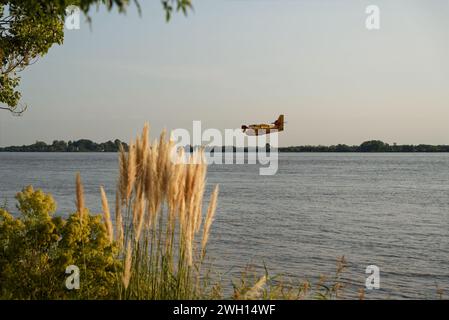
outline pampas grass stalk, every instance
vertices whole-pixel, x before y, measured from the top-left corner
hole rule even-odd
[[[204,290],[199,280],[202,276],[200,272],[215,211],[218,194],[218,187],[214,190],[205,216],[203,218],[203,200],[205,191],[207,166],[203,149],[197,150],[187,158],[187,162],[177,161],[184,158],[184,150],[174,150],[174,142],[169,140],[164,129],[159,138],[150,144],[149,127],[146,123],[141,135],[130,144],[127,152],[121,147],[119,157],[119,178],[116,199],[116,238],[121,244],[122,256],[124,260],[122,279],[122,293],[118,296],[133,299],[194,299],[200,297]],[[123,243],[127,243],[125,251]]]
[[[127,166],[126,171],[127,169],[126,178],[126,199],[129,200],[132,192],[136,176],[136,145],[134,145],[131,141],[129,148],[128,156],[127,161]]]
[[[80,173],[77,173],[76,176],[76,202],[77,212],[79,213],[80,217],[80,221],[82,221],[85,209],[84,198],[84,189],[81,180]]]
[[[201,259],[204,259],[206,252],[206,248],[209,236],[210,230],[212,224],[216,209],[218,194],[218,186],[216,186],[211,196],[211,197],[206,217],[204,225],[203,234],[201,245],[201,249],[202,251],[201,255]]]
[[[100,189],[102,205],[103,215],[105,225],[107,233],[108,236],[111,243],[113,242],[113,237],[114,239],[113,232],[113,228],[107,197],[103,187],[101,185]]]
[[[116,235],[116,241],[119,247],[119,249],[123,249],[124,233],[123,227],[122,206],[120,197],[120,193],[119,188],[116,192],[115,214]]]
[[[124,268],[122,280],[123,282],[124,288],[127,289],[129,285],[131,277],[132,256],[132,249],[130,241],[127,246],[126,251],[124,263]]]

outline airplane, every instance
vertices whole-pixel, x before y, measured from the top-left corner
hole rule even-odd
[[[278,119],[274,122],[270,124],[260,124],[242,125],[241,128],[243,132],[250,136],[257,136],[267,134],[284,131],[284,115],[280,115]]]

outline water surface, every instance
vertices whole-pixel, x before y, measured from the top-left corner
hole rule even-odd
[[[273,176],[260,176],[257,165],[213,165],[208,168],[208,193],[216,183],[221,186],[216,219],[213,227],[209,251],[217,268],[226,279],[237,275],[249,262],[261,266],[264,261],[271,273],[282,273],[289,277],[314,280],[321,274],[330,275],[334,274],[337,257],[344,255],[350,264],[343,277],[355,288],[364,287],[366,266],[373,264],[379,266],[381,273],[381,290],[367,292],[367,298],[436,298],[437,286],[449,292],[449,154],[354,154],[280,153],[279,158],[279,172]],[[58,203],[58,214],[65,215],[74,211],[75,206],[74,177],[76,172],[81,172],[86,192],[86,205],[93,211],[100,212],[99,186],[103,184],[112,201],[117,177],[117,155],[98,153],[0,153],[0,200],[6,199],[9,209],[15,208],[14,195],[24,186],[30,184],[53,194]]]

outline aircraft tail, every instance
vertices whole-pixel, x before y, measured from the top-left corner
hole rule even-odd
[[[284,116],[285,115],[281,114],[278,119],[277,119],[275,123],[278,127],[279,132],[284,130]]]

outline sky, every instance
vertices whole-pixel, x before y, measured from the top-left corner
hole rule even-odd
[[[146,121],[150,123],[153,137],[165,127],[169,130],[177,128],[192,130],[192,121],[201,119],[203,128],[238,128],[243,124],[271,122],[283,113],[288,123],[278,142],[281,146],[315,144],[359,144],[366,140],[379,139],[389,143],[408,144],[449,144],[449,1],[445,0],[211,0],[193,0],[194,10],[186,17],[177,14],[167,25],[159,1],[142,1],[142,17],[132,5],[127,14],[91,12],[93,20],[91,27],[83,21],[80,30],[67,30],[63,46],[54,46],[49,53],[22,74],[22,102],[30,106],[22,117],[14,117],[6,112],[0,112],[0,146],[30,144],[38,141],[89,139],[99,142],[116,139],[127,141],[138,133]],[[377,5],[380,9],[380,30],[367,30],[365,9],[368,5]]]

